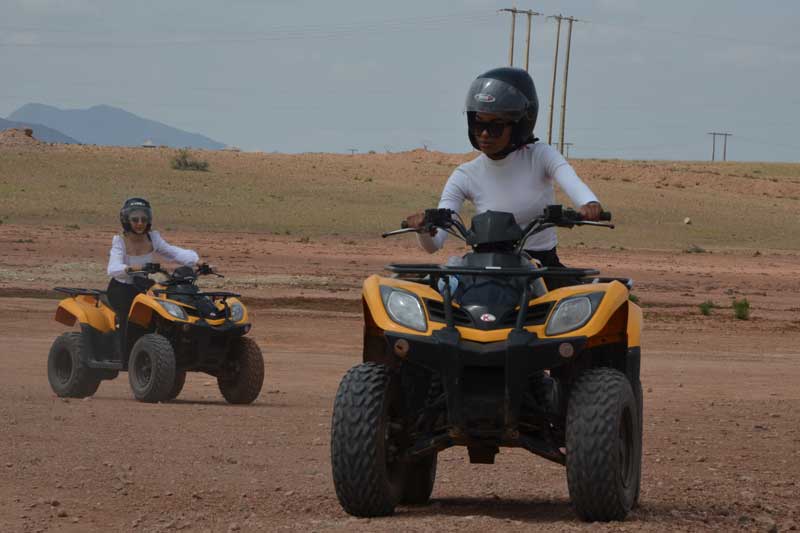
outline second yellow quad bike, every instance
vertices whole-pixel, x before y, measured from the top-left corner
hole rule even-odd
[[[253,339],[245,336],[252,329],[247,310],[237,294],[229,292],[203,292],[196,284],[198,276],[212,274],[220,276],[205,264],[196,268],[180,267],[170,274],[154,263],[145,266],[137,280],[150,288],[135,297],[129,312],[127,328],[119,328],[118,320],[104,292],[98,290],[60,287],[55,290],[69,295],[59,303],[54,320],[69,326],[79,325],[80,330],[62,334],[53,342],[48,359],[48,380],[57,396],[81,398],[94,395],[102,380],[115,379],[120,371],[128,371],[130,387],[136,399],[145,402],[160,402],[175,399],[183,388],[188,371],[204,372],[217,378],[219,389],[229,404],[251,404],[260,394],[264,378],[264,363],[261,350]],[[146,276],[157,273],[166,274],[166,280],[155,282]]]
[[[554,226],[598,225],[612,227],[609,223],[583,221],[577,212],[553,205],[523,230],[511,214],[489,211],[473,217],[470,230],[450,209],[426,210],[424,232],[437,227],[465,240],[473,249],[456,264],[393,264],[388,267],[395,277],[370,276],[363,286],[364,333],[363,362],[349,370],[340,383],[333,409],[331,448],[333,479],[339,501],[346,512],[356,516],[389,516],[398,504],[422,504],[428,501],[434,486],[438,452],[453,446],[465,446],[471,463],[493,464],[500,447],[518,447],[565,466],[570,498],[579,517],[588,521],[623,520],[639,499],[642,451],[642,388],[639,375],[642,310],[629,299],[630,279],[597,277],[595,270],[539,267],[522,249],[528,236]],[[384,235],[416,231],[404,228]]]

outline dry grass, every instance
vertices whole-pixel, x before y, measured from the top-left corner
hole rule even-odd
[[[210,163],[210,172],[198,173],[179,172],[169,167],[176,150],[47,145],[33,149],[0,149],[0,220],[18,223],[115,227],[118,207],[127,196],[142,195],[152,200],[158,227],[254,231],[302,236],[374,234],[397,227],[405,215],[435,205],[445,180],[456,165],[475,156],[420,151],[392,154],[339,155],[335,154],[306,154],[298,155],[197,151],[197,156]],[[710,251],[722,248],[769,249],[799,249],[800,243],[795,237],[800,231],[800,164],[664,162],[603,160],[576,160],[573,165],[613,213],[618,227],[615,231],[588,228],[560,232],[563,242],[574,245],[586,243],[629,248],[670,248],[683,250],[694,244]],[[683,223],[685,216],[692,219],[690,226]]]

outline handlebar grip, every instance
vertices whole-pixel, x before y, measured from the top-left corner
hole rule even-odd
[[[403,220],[400,225],[402,229],[407,229],[409,226],[407,221],[405,220]]]

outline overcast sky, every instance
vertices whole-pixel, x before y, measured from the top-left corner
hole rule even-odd
[[[427,145],[432,149],[454,152],[469,151],[463,109],[466,87],[480,72],[508,63],[510,15],[496,12],[514,1],[351,0],[145,1],[77,0],[0,0],[0,116],[6,116],[25,103],[36,102],[69,109],[108,104],[248,150],[292,152],[399,151]],[[650,0],[517,1],[517,7],[550,15],[561,13],[583,20],[574,25],[568,89],[566,138],[572,157],[707,160],[711,154],[711,131],[729,131],[728,158],[734,160],[800,161],[800,141],[795,138],[800,115],[800,1],[781,0]],[[533,17],[532,71],[542,105],[535,133],[546,140],[556,23],[543,17]],[[525,19],[518,17],[516,64],[524,59]],[[560,76],[556,96],[560,107]]]

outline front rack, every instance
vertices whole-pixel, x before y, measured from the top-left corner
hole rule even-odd
[[[205,296],[209,297],[213,299],[223,299],[235,297],[235,298],[239,298],[242,296],[240,294],[231,292],[223,291],[202,292],[192,293],[176,293],[174,290],[173,293],[177,294],[193,296]],[[151,291],[155,294],[167,294],[171,291],[168,289],[154,289]]]
[[[421,274],[442,277],[454,275],[470,275],[512,277],[526,277],[530,278],[543,277],[568,277],[579,278],[598,275],[599,271],[595,269],[589,269],[558,267],[497,267],[444,266],[435,264],[391,264],[386,267],[389,271],[399,274]]]
[[[435,264],[389,264],[386,269],[396,274],[413,274],[430,276],[431,284],[435,287],[439,279],[447,279],[451,276],[462,275],[469,275],[503,277],[519,277],[527,279],[523,285],[518,306],[519,310],[515,320],[514,329],[518,332],[522,332],[527,322],[531,287],[528,281],[538,278],[551,276],[581,278],[598,275],[599,271],[592,269],[584,269],[561,267],[545,267],[537,268],[533,266],[505,267],[444,266]],[[453,296],[450,288],[450,284],[446,282],[441,289],[443,300],[444,321],[447,330],[455,330],[456,320],[452,304]]]

